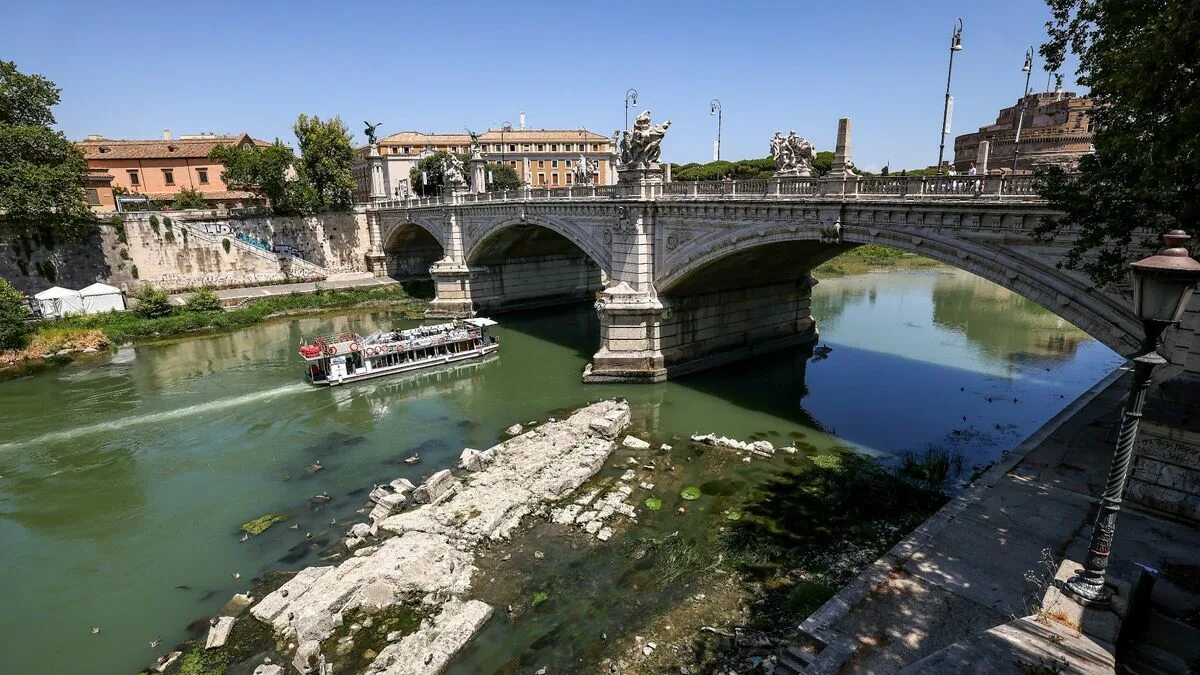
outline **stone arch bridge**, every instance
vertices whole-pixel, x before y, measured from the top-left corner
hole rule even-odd
[[[664,183],[645,180],[623,185],[538,188],[417,200],[377,201],[368,208],[373,267],[383,274],[428,269],[437,286],[430,316],[457,316],[592,298],[601,321],[601,345],[584,373],[585,381],[654,381],[767,351],[816,341],[818,331],[809,309],[814,267],[858,245],[876,243],[919,254],[971,272],[1042,305],[1121,354],[1137,347],[1141,330],[1124,289],[1097,290],[1084,276],[1056,267],[1074,237],[1070,232],[1051,242],[1034,242],[1030,231],[1051,213],[1034,191],[1031,177],[889,177]],[[1198,314],[1193,311],[1167,347],[1174,364],[1200,372],[1200,348],[1193,336]]]

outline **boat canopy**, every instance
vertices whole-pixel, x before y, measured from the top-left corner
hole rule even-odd
[[[496,321],[486,318],[479,317],[475,318],[468,318],[463,320],[463,323],[480,328],[497,325]]]

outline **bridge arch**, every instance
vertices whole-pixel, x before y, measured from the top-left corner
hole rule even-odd
[[[398,221],[389,224],[386,229],[381,228],[381,247],[386,259],[387,275],[396,278],[406,278],[427,277],[432,264],[447,255],[440,236],[440,229],[430,227],[417,221]]]
[[[880,226],[843,226],[838,236],[811,225],[786,224],[745,230],[687,244],[674,252],[655,284],[660,297],[670,298],[711,292],[719,279],[727,287],[740,281],[730,276],[732,270],[745,270],[761,283],[768,280],[794,280],[807,274],[812,268],[862,244],[878,244],[920,255],[971,273],[1007,289],[1039,305],[1076,326],[1115,351],[1125,353],[1137,348],[1140,328],[1128,308],[1116,298],[1096,290],[1084,279],[1047,266],[1015,249],[965,239],[958,233],[952,237],[935,231],[903,232]]]
[[[611,271],[611,253],[607,244],[599,239],[588,229],[564,218],[525,214],[503,217],[485,223],[472,225],[467,229],[465,257],[469,263],[479,260],[506,243],[503,238],[507,235],[519,235],[519,231],[532,232],[539,228],[555,233],[581,251],[606,275]]]
[[[476,311],[492,311],[567,303],[591,298],[604,287],[610,267],[608,248],[587,230],[568,220],[522,214],[517,217],[502,218],[482,223],[471,223],[466,228],[464,257],[471,274],[471,297]]]

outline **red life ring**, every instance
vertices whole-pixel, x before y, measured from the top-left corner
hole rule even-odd
[[[350,351],[352,352],[356,352],[359,350],[360,346],[357,342],[351,342],[349,346]]]
[[[334,355],[338,352],[336,346],[330,346],[325,349],[327,355]]]

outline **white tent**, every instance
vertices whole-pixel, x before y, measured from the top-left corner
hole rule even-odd
[[[77,291],[55,286],[35,294],[34,298],[39,302],[42,315],[47,318],[55,318],[72,314],[79,314],[84,312],[82,295]]]
[[[82,306],[84,313],[93,314],[112,311],[123,311],[125,307],[124,297],[120,289],[103,283],[95,283],[80,290],[79,294],[82,298]]]

